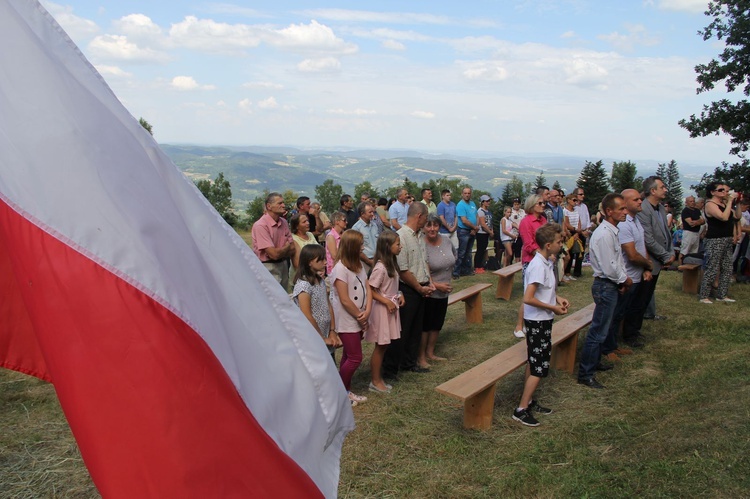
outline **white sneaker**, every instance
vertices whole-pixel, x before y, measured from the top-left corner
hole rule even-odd
[[[564,275],[562,279],[565,282],[571,282],[569,281],[573,280],[570,276],[566,275]]]
[[[716,301],[728,303],[732,303],[736,302],[736,300],[726,297],[724,298],[717,298]]]
[[[525,336],[525,330],[523,329],[519,330],[515,330],[513,333],[516,338],[524,338]]]
[[[713,304],[713,303],[710,299],[706,298],[704,299],[699,300],[700,303],[707,304]]]

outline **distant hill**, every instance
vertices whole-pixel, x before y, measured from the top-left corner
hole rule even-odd
[[[477,153],[482,158],[472,158],[461,153],[427,153],[403,150],[343,150],[339,151],[307,150],[291,147],[217,147],[164,144],[161,148],[190,179],[215,178],[221,171],[231,184],[234,198],[238,207],[243,207],[266,189],[273,191],[291,190],[314,198],[315,187],[330,178],[343,187],[345,192],[353,193],[354,186],[366,180],[379,189],[400,185],[406,177],[419,183],[438,177],[460,178],[499,197],[506,183],[515,175],[525,182],[533,182],[542,170],[550,186],[557,180],[567,192],[573,187],[586,160],[595,161],[602,159],[608,169],[615,160],[604,158],[588,158],[547,154],[536,156],[509,155],[501,157],[492,157]],[[677,161],[686,194],[691,183],[697,183],[703,172],[713,170],[712,166],[684,164]],[[647,176],[655,171],[658,165],[657,161],[629,159],[637,164],[639,175]]]

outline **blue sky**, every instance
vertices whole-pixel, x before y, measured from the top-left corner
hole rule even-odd
[[[555,153],[624,160],[684,161],[711,166],[728,159],[728,141],[724,136],[692,140],[676,121],[700,111],[702,104],[723,95],[721,91],[696,96],[694,66],[715,56],[722,47],[715,42],[704,42],[696,32],[709,22],[704,12],[707,1],[667,0],[597,2],[585,0],[358,2],[191,2],[73,0],[58,3],[42,2],[100,72],[130,112],[151,122],[161,143],[194,143],[210,145],[290,145],[312,147],[410,148],[431,151],[490,151],[528,154]]]

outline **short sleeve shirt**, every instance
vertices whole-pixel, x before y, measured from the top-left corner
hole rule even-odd
[[[446,222],[450,227],[454,223],[456,215],[456,207],[455,203],[451,201],[449,204],[443,203],[445,202],[440,202],[437,207],[437,212],[438,216],[443,216]],[[441,225],[439,232],[445,234],[449,234],[449,230]]]
[[[362,329],[355,317],[353,317],[344,309],[334,283],[337,281],[342,281],[346,283],[349,297],[360,310],[365,310],[368,290],[368,286],[366,273],[362,267],[358,273],[353,272],[344,266],[342,262],[337,262],[333,269],[331,276],[331,302],[335,318],[335,328],[337,332],[358,332]]]
[[[421,233],[415,233],[409,226],[405,225],[396,232],[399,234],[402,247],[401,251],[397,257],[397,263],[400,271],[410,271],[414,276],[419,284],[423,284],[430,281],[430,275],[427,267],[425,242]]]
[[[537,253],[526,268],[524,282],[524,290],[530,284],[537,284],[536,292],[534,296],[540,301],[546,304],[552,305],[556,305],[556,281],[553,270],[553,264],[539,253]],[[550,310],[524,304],[524,319],[537,321],[554,319],[554,313]]]
[[[390,206],[388,213],[391,220],[396,219],[399,225],[402,226],[407,222],[408,205],[397,202]]]
[[[458,218],[458,227],[464,229],[470,229],[470,227],[466,226],[462,221],[461,217],[465,217],[472,225],[477,226],[477,208],[475,203],[471,199],[468,203],[462,199],[456,206],[456,215]]]
[[[635,250],[645,258],[648,258],[645,242],[644,231],[638,219],[628,214],[625,221],[618,224],[618,238],[620,245],[628,243],[635,243]],[[627,254],[623,251],[622,255],[625,266],[625,271],[628,277],[630,277],[634,283],[640,282],[642,277],[643,268],[635,265],[628,259]]]
[[[286,220],[282,216],[275,222],[271,216],[266,213],[258,220],[253,225],[251,230],[253,251],[262,262],[271,261],[265,250],[268,248],[281,248],[293,240]]]

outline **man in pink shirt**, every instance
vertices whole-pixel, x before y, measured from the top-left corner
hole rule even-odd
[[[252,225],[252,242],[253,250],[263,264],[286,291],[288,291],[289,277],[289,261],[297,249],[284,216],[286,209],[282,195],[274,192],[268,195],[265,201],[265,214]]]

